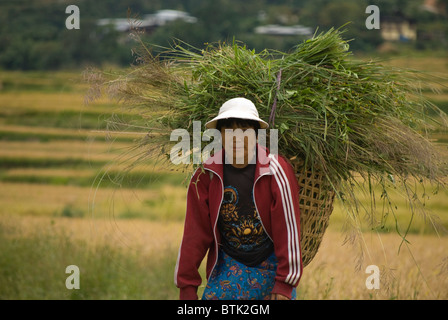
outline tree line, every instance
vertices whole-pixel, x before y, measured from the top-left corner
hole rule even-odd
[[[408,18],[417,23],[418,31],[428,36],[410,45],[415,49],[438,48],[447,48],[448,25],[446,13],[437,14],[422,10],[423,0],[269,0],[150,0],[109,0],[105,1],[71,0],[0,0],[0,68],[14,70],[41,70],[72,68],[105,64],[128,65],[135,60],[131,50],[136,44],[132,39],[110,27],[96,25],[99,18],[120,18],[144,16],[162,9],[172,9],[185,11],[198,19],[196,23],[177,21],[169,23],[149,34],[143,36],[144,42],[167,47],[175,38],[199,48],[213,42],[238,40],[257,50],[268,48],[287,52],[295,45],[304,40],[305,36],[277,36],[256,34],[254,30],[257,26],[270,24],[289,25],[303,25],[314,30],[325,31],[332,27],[339,27],[347,23],[345,37],[352,40],[350,44],[352,51],[370,52],[376,49],[383,41],[378,30],[368,30],[365,26],[366,15],[365,10],[368,5],[375,4],[381,9],[381,16],[400,16]],[[65,26],[66,15],[65,8],[73,3],[80,8],[80,30],[68,30]],[[438,0],[441,7],[448,5],[448,0]]]

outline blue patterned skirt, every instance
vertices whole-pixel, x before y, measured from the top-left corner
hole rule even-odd
[[[229,256],[221,250],[219,250],[217,263],[210,277],[203,294],[202,299],[205,300],[269,300],[271,292],[274,286],[276,271],[278,263],[276,256],[273,254],[267,259],[255,267],[249,267],[237,261]],[[294,288],[292,294],[292,299],[296,299],[296,289]]]

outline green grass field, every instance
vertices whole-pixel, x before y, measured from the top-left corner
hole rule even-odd
[[[174,266],[181,237],[185,207],[187,174],[149,161],[137,167],[126,176],[121,175],[126,165],[122,157],[140,134],[128,133],[119,134],[108,132],[106,123],[114,113],[122,117],[133,117],[130,112],[121,112],[118,105],[104,98],[90,105],[83,104],[87,86],[83,84],[81,72],[1,72],[0,80],[0,299],[177,299],[177,290],[173,283]],[[348,217],[337,201],[324,242],[314,261],[306,269],[299,288],[299,299],[448,299],[447,234],[441,229],[448,228],[448,191],[443,189],[433,195],[429,186],[427,190],[418,190],[417,194],[424,200],[431,215],[412,215],[401,194],[392,194],[398,208],[385,221],[372,224],[359,217],[363,232],[363,251],[341,243],[348,234],[342,231]],[[363,269],[369,264],[381,265],[386,286],[378,293],[367,290],[364,284],[366,273],[354,270],[361,251],[364,256]],[[448,75],[448,58],[417,58],[395,59],[391,63]],[[80,266],[81,290],[67,290],[65,268],[72,264]],[[425,89],[427,96],[443,109],[448,110],[448,79],[444,81],[437,94]],[[448,134],[438,131],[433,137],[443,150],[447,150]],[[410,243],[400,247],[401,239],[396,231],[397,225],[401,233],[408,229]],[[361,195],[362,203],[367,205],[369,200]],[[434,228],[433,222],[438,222],[442,228]]]

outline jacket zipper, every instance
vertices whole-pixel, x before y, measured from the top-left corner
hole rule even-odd
[[[264,176],[266,175],[270,175],[270,172],[266,173],[265,173],[259,176],[254,183],[253,186],[252,195],[253,193],[255,207],[258,217],[262,225],[264,231],[272,242],[274,242],[273,241],[270,235],[267,231],[264,226],[263,221],[259,212],[258,209],[256,202],[255,193],[255,186],[259,179]]]
[[[220,179],[222,190],[220,205],[218,209],[217,216],[217,217],[214,224],[213,232],[215,240],[215,250],[216,254],[215,261],[208,278],[207,281],[209,281],[213,271],[217,263],[218,259],[218,240],[216,234],[217,222],[219,218],[220,209],[222,205],[222,201],[224,196],[224,184],[222,178],[215,171],[208,168],[203,168],[215,174]],[[267,235],[271,241],[273,241],[270,235],[265,228],[261,217],[258,210],[255,197],[255,186],[259,179],[264,176],[266,175],[270,175],[270,172],[260,175],[255,181],[253,187],[252,193],[254,196],[254,202],[257,215],[262,225],[264,231]]]

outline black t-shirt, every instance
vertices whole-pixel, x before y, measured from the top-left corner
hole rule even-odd
[[[236,168],[229,164],[224,164],[224,197],[221,205],[220,214],[218,221],[218,228],[221,234],[222,249],[230,256],[240,262],[248,266],[256,266],[268,258],[273,253],[273,243],[264,230],[256,209],[253,196],[253,190],[255,171],[255,164],[250,164],[243,168]]]

